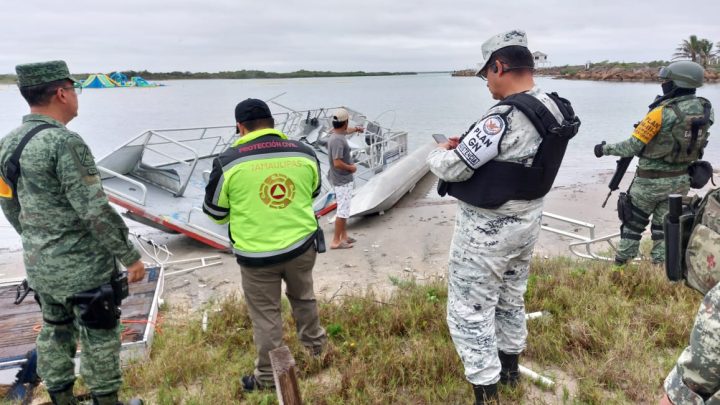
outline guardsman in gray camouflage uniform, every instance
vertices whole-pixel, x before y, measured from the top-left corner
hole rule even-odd
[[[27,278],[41,306],[44,322],[37,340],[38,373],[44,381],[54,404],[77,404],[72,392],[75,379],[73,360],[79,339],[82,348],[80,372],[93,397],[93,404],[118,404],[117,392],[121,385],[121,373],[119,359],[121,327],[117,319],[93,319],[87,316],[74,297],[78,293],[91,291],[109,283],[116,270],[116,259],[128,268],[128,281],[133,282],[144,278],[145,270],[139,253],[128,239],[128,229],[119,215],[109,204],[90,150],[81,137],[64,126],[78,114],[78,89],[63,60],[39,63],[18,65],[16,69],[20,91],[30,106],[30,114],[23,117],[23,124],[0,140],[0,174],[3,180],[8,179],[7,163],[23,137],[37,127],[46,126],[30,138],[20,156],[20,175],[13,194],[0,200],[3,212],[22,239]],[[88,327],[85,320],[98,322],[103,327]]]
[[[527,334],[523,294],[526,290],[531,256],[540,231],[544,192],[530,197],[522,196],[522,186],[518,197],[509,191],[525,181],[522,175],[498,185],[498,189],[483,189],[483,183],[472,184],[474,176],[492,171],[489,178],[502,177],[514,168],[530,169],[543,141],[540,133],[526,114],[509,105],[500,105],[510,98],[523,94],[532,96],[537,104],[544,105],[553,121],[562,122],[564,117],[555,101],[535,86],[533,76],[533,58],[527,47],[525,32],[515,30],[494,36],[482,45],[484,65],[477,75],[484,79],[494,99],[503,101],[493,107],[460,138],[454,137],[430,153],[427,160],[431,171],[443,181],[439,190],[447,185],[449,194],[458,198],[455,228],[449,254],[447,321],[452,339],[465,368],[465,376],[473,386],[477,404],[495,403],[498,399],[497,383],[518,384],[518,356],[525,349]],[[481,199],[487,195],[507,194],[511,197],[489,208],[470,202],[473,198],[460,197],[451,190],[465,187]]]
[[[707,293],[698,311],[690,337],[690,344],[682,353],[675,366],[665,380],[664,386],[667,394],[666,402],[669,398],[671,404],[690,404],[694,405],[711,404],[720,404],[720,282]]]
[[[659,77],[662,81],[663,95],[658,97],[650,106],[650,111],[636,127],[630,139],[614,144],[601,143],[595,146],[594,151],[597,157],[608,155],[624,157],[640,156],[636,173],[628,192],[630,209],[623,210],[631,214],[621,223],[621,238],[615,260],[617,265],[622,265],[638,255],[641,237],[652,216],[651,235],[653,246],[651,253],[652,261],[658,264],[665,262],[665,249],[663,239],[663,218],[668,211],[667,198],[669,194],[688,194],[691,181],[688,171],[689,166],[701,157],[709,135],[708,130],[714,119],[710,101],[695,95],[696,89],[703,85],[704,69],[699,64],[689,61],[676,61],[661,69]]]

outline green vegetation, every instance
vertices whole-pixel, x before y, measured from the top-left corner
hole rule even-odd
[[[628,69],[649,67],[652,68],[658,68],[663,66],[667,66],[671,62],[662,60],[658,60],[646,62],[624,62],[603,60],[605,61],[593,62],[591,63],[592,67],[615,68],[615,67],[622,68],[628,68]]]
[[[15,84],[16,82],[16,75],[2,74],[0,74],[0,84]]]
[[[377,76],[408,75],[414,75],[414,72],[366,72],[362,71],[344,72],[316,71],[302,70],[286,73],[267,72],[256,70],[241,70],[239,71],[225,71],[216,73],[198,72],[194,73],[190,72],[181,72],[177,71],[164,73],[157,73],[145,71],[128,71],[122,72],[129,77],[134,76],[141,76],[146,79],[151,80],[203,79],[263,79],[286,78],[336,77]]]
[[[704,67],[706,67],[712,63],[717,64],[717,58],[720,54],[719,50],[713,50],[714,45],[713,42],[707,39],[700,39],[695,35],[691,35],[688,40],[683,40],[678,47],[673,55],[674,59],[689,59],[700,64]],[[720,48],[720,41],[718,44],[718,48]]]
[[[548,316],[529,321],[528,347],[520,362],[558,381],[556,393],[547,392],[526,380],[516,389],[501,391],[503,401],[509,403],[581,403],[585,404],[655,402],[662,393],[661,383],[684,347],[701,297],[688,288],[668,283],[661,269],[644,263],[614,273],[608,263],[559,259],[533,261],[526,299],[527,311],[545,311]],[[448,333],[445,318],[447,292],[445,283],[439,280],[428,284],[394,280],[396,292],[387,299],[370,294],[321,303],[321,317],[329,336],[328,350],[320,359],[308,355],[298,343],[287,302],[283,304],[286,340],[297,361],[302,399],[308,404],[426,404],[471,403],[472,391],[463,376],[463,369]],[[242,391],[240,377],[253,369],[254,351],[250,320],[244,302],[236,297],[229,297],[208,308],[209,324],[206,333],[201,330],[201,313],[176,315],[166,321],[154,343],[151,358],[125,370],[125,393],[142,396],[157,404],[210,404],[231,403],[241,400],[248,404],[277,404],[274,391],[248,394]]]

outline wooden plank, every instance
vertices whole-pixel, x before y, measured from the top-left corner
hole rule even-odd
[[[0,362],[23,356],[28,351],[35,347],[35,342],[39,329],[42,325],[42,316],[40,308],[35,301],[31,292],[20,305],[14,305],[16,286],[11,286],[0,287]],[[145,279],[141,282],[129,284],[130,296],[123,301],[122,307],[122,321],[139,321],[143,323],[129,323],[123,325],[122,339],[123,343],[142,341],[147,326],[147,322],[152,306],[155,292],[157,288],[159,271],[155,269],[148,269]]]
[[[300,405],[302,404],[295,367],[295,361],[287,346],[283,346],[269,352],[276,387],[277,395],[280,405]]]

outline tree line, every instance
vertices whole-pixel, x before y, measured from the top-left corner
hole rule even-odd
[[[121,72],[129,77],[136,76],[140,76],[149,80],[199,79],[259,79],[282,78],[299,78],[322,77],[341,77],[374,76],[411,75],[418,74],[414,72],[367,72],[361,71],[341,72],[302,70],[286,73],[268,72],[257,70],[223,71],[217,73],[180,71],[166,72],[150,72],[146,70],[138,71],[134,71],[130,70]]]

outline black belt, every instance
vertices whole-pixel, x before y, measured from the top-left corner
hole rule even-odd
[[[654,179],[665,178],[676,177],[684,175],[688,175],[687,169],[674,171],[660,171],[648,170],[637,168],[636,173],[637,177],[641,178]]]

